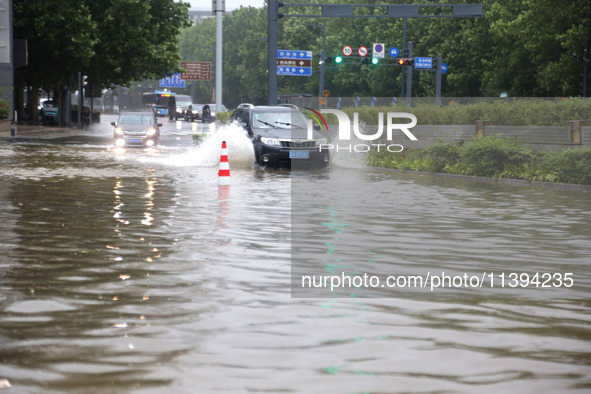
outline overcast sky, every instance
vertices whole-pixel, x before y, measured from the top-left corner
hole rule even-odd
[[[240,8],[241,5],[246,7],[250,6],[260,8],[265,6],[265,0],[225,0],[226,10],[231,10],[235,9]],[[185,0],[191,4],[191,9],[212,9],[212,0]]]

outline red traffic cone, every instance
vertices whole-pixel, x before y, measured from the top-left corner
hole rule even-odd
[[[218,174],[219,180],[219,184],[229,184],[230,178],[230,171],[228,158],[227,151],[226,141],[222,141],[222,150],[220,160],[219,170]]]

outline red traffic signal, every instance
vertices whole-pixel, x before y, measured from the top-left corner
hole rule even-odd
[[[414,59],[410,58],[402,58],[398,59],[398,64],[402,66],[413,66],[414,64]]]

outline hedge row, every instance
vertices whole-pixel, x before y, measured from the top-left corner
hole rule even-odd
[[[473,124],[479,120],[487,120],[496,125],[531,126],[566,126],[570,120],[586,120],[591,119],[591,100],[583,98],[551,99],[525,99],[508,101],[507,99],[478,99],[466,99],[467,103],[461,103],[457,101],[450,101],[445,105],[438,106],[433,103],[419,103],[410,107],[402,103],[389,106],[374,107],[370,106],[343,108],[352,121],[354,112],[359,113],[359,120],[371,125],[378,125],[378,112],[410,112],[416,116],[419,125],[456,125]],[[336,124],[336,116],[326,115],[328,121]]]
[[[385,151],[372,151],[368,156],[367,161],[370,166],[406,170],[433,172],[482,176],[497,178],[506,178],[576,184],[591,185],[591,149],[571,149],[560,152],[534,152],[520,144],[516,140],[497,137],[489,136],[485,137],[477,137],[471,141],[464,143],[457,143],[439,142],[423,149],[409,149],[395,154]]]

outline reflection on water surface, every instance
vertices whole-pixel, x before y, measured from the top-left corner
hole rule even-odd
[[[194,150],[165,150],[144,154],[129,152],[121,154],[94,147],[0,145],[0,254],[0,378],[9,379],[13,392],[172,392],[176,393],[268,391],[335,392],[512,392],[588,390],[591,386],[589,274],[591,199],[584,193],[470,182],[365,169],[349,170],[336,167],[328,172],[296,173],[254,170],[242,163],[231,164],[232,185],[217,186],[217,167],[194,157]],[[402,292],[388,298],[291,298],[292,230],[300,230],[301,219],[324,230],[308,233],[307,246],[314,257],[320,250],[327,266],[345,264],[347,256],[374,256],[375,264],[408,273],[440,263],[437,268],[460,272],[497,266],[576,271],[580,287],[568,297],[492,297],[474,290],[444,297],[423,293]],[[386,202],[391,209],[383,215],[384,204],[365,205],[365,210],[352,209],[351,198]],[[301,192],[311,193],[301,208]],[[363,254],[352,249],[363,244]]]

